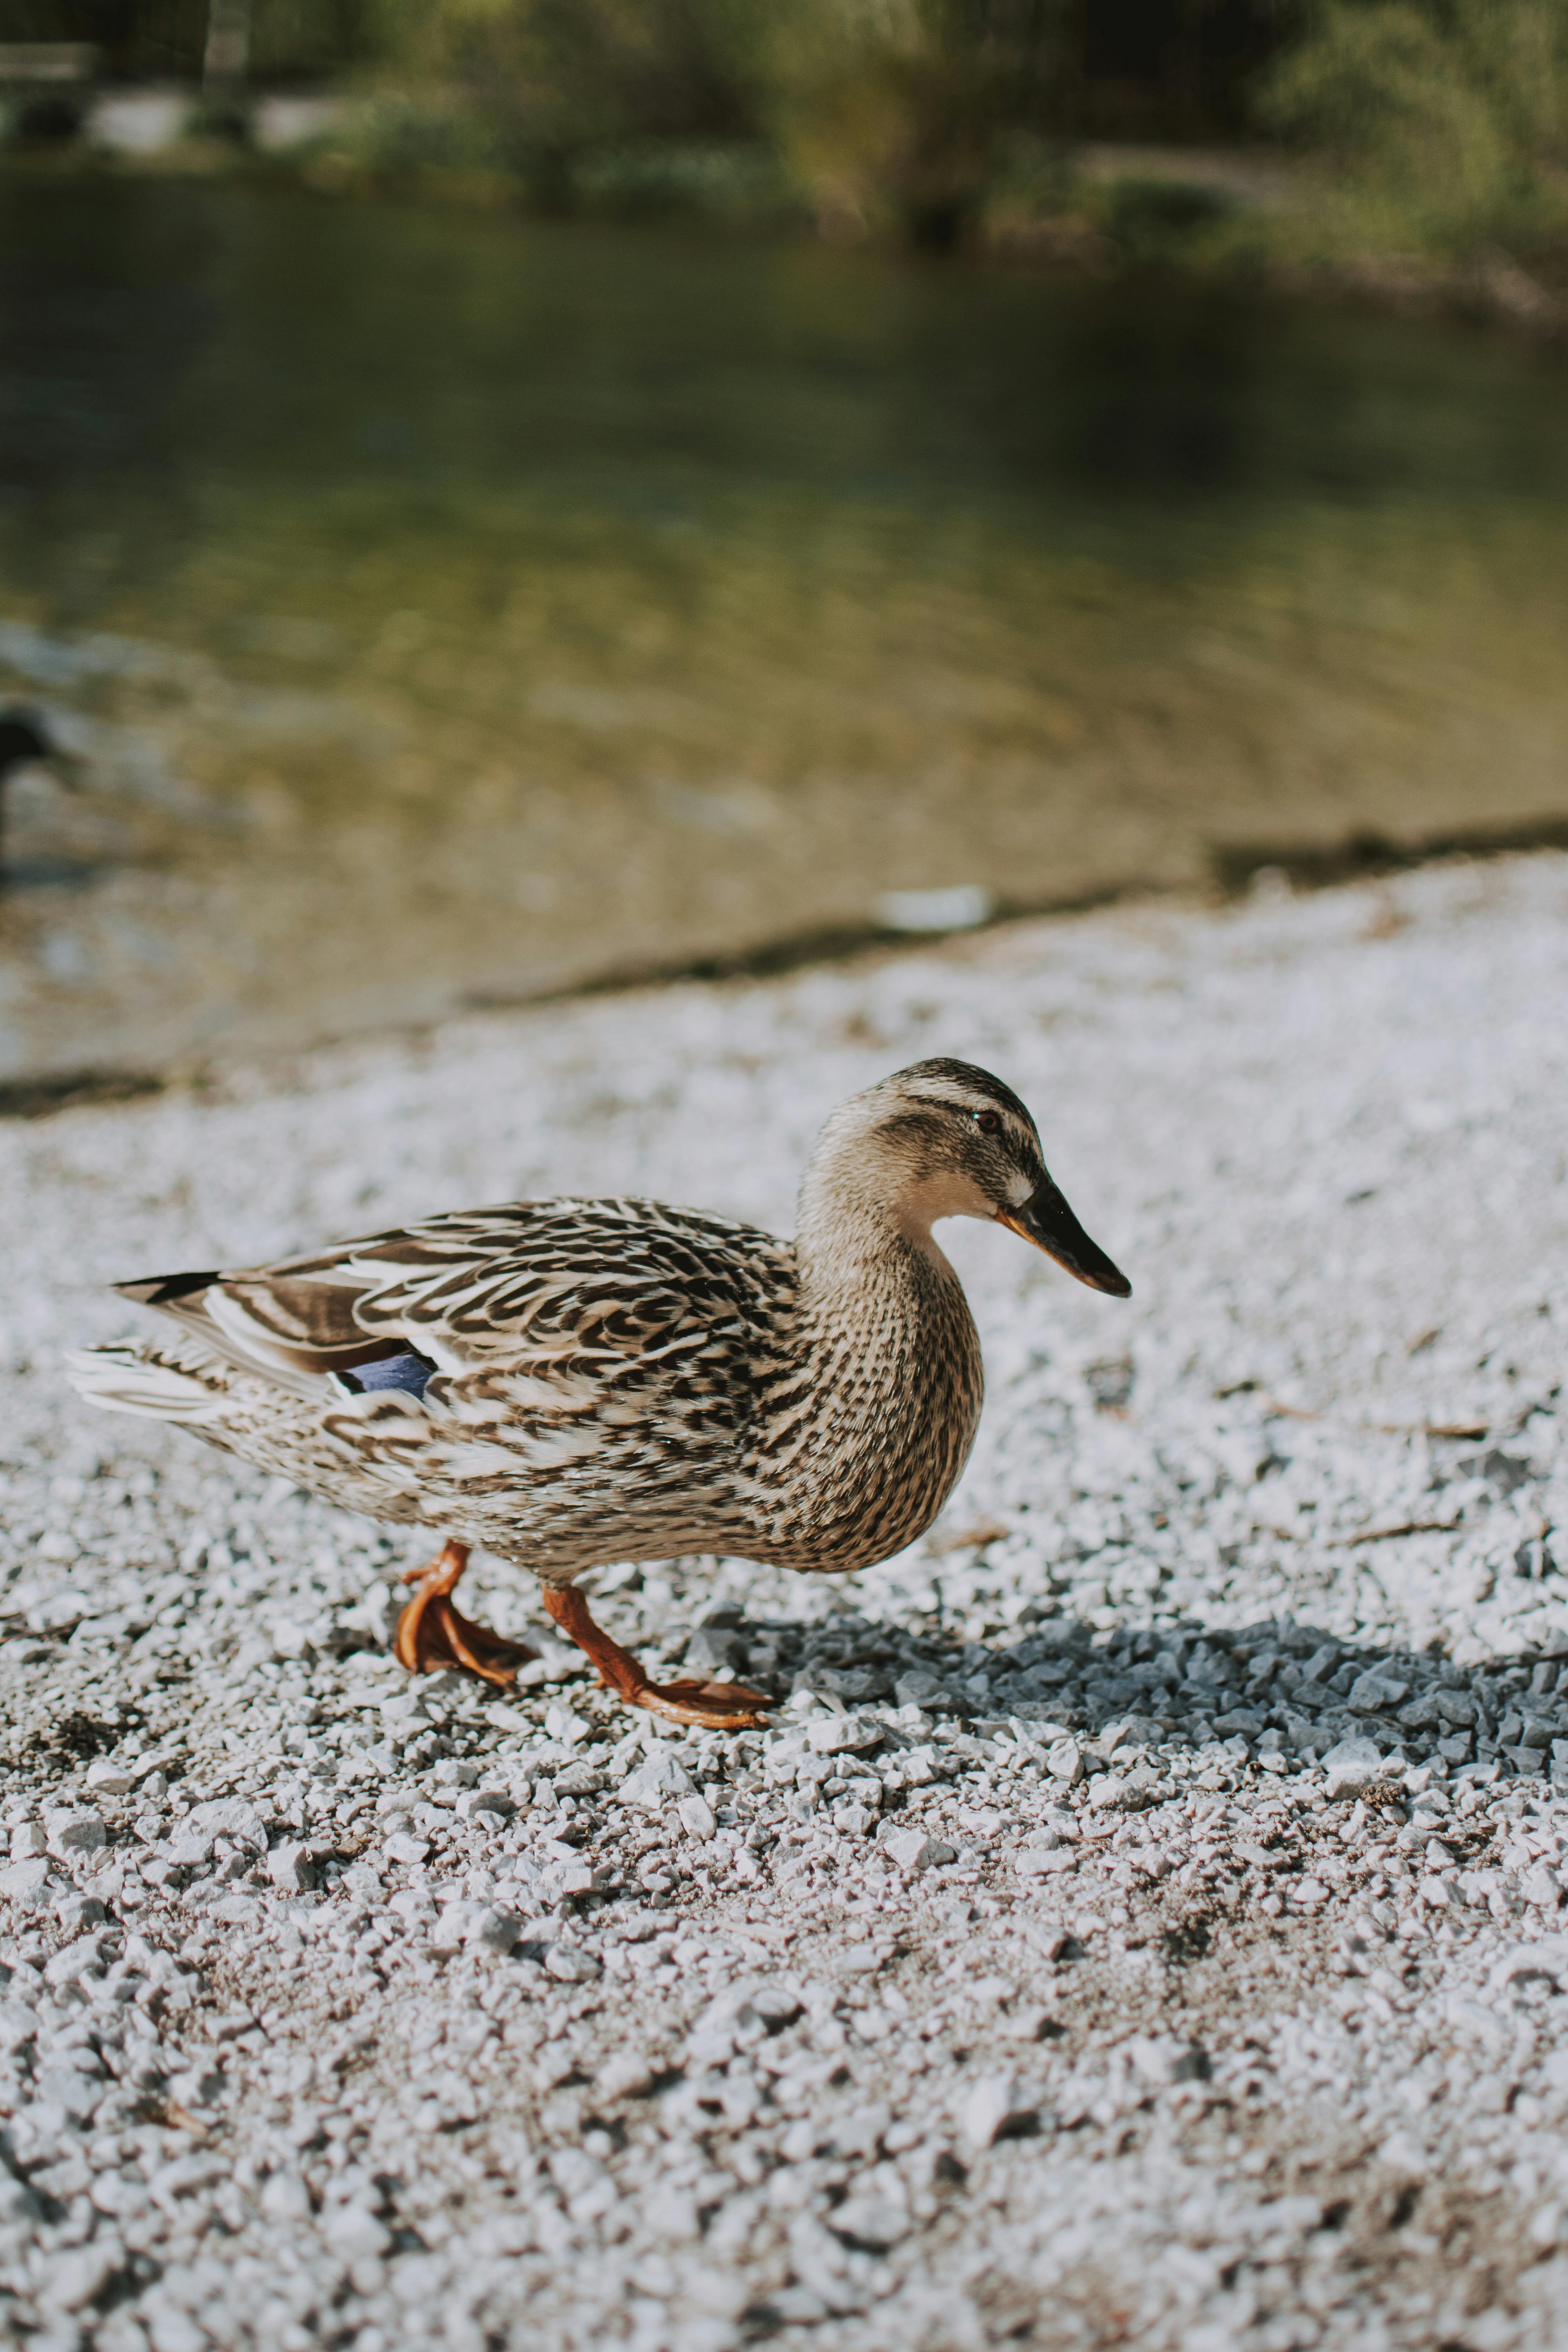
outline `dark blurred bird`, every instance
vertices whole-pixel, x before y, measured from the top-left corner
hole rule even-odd
[[[3,839],[5,789],[15,772],[29,765],[47,767],[58,782],[68,789],[77,789],[82,763],[53,739],[41,714],[22,705],[9,705],[0,709],[0,839]]]
[[[712,1552],[806,1571],[844,1572],[889,1558],[930,1527],[963,1469],[980,1418],[980,1344],[957,1276],[931,1234],[933,1221],[961,1215],[1000,1223],[1036,1244],[1094,1290],[1125,1297],[1129,1283],[1083,1231],[1046,1169],[1035,1120],[1012,1090],[975,1066],[935,1058],[908,1067],[844,1103],[825,1129],[805,1177],[795,1243],[724,1218],[644,1200],[559,1199],[446,1214],[305,1258],[235,1272],[197,1272],[119,1286],[184,1327],[183,1342],[103,1347],[69,1359],[75,1384],[99,1405],[185,1423],[199,1436],[357,1512],[439,1528],[448,1538],[402,1618],[395,1654],[413,1672],[460,1667],[503,1685],[530,1653],[461,1616],[450,1597],[477,1543],[539,1575],[546,1610],[628,1703],[677,1721],[731,1728],[754,1722],[766,1699],[740,1685],[688,1681],[659,1685],[594,1622],[574,1580],[595,1564]]]

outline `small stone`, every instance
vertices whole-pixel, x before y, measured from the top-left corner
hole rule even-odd
[[[42,2210],[36,2195],[28,2187],[7,2169],[0,2165],[0,2226],[32,2221],[39,2217]]]
[[[313,2210],[306,2180],[297,2169],[287,2168],[271,2174],[260,2191],[261,2209],[270,2218],[281,2221],[308,2220]]]
[[[689,1835],[700,1843],[705,1843],[712,1837],[717,1827],[717,1820],[713,1809],[700,1794],[694,1793],[679,1800],[677,1809],[680,1820]]]
[[[47,1836],[41,1822],[25,1821],[11,1831],[9,1848],[11,1861],[17,1862],[45,1854],[47,1843]]]
[[[878,2103],[839,2116],[826,2133],[817,2124],[807,2126],[815,2134],[815,2144],[826,2144],[837,2157],[870,2158],[876,2156],[892,2119],[889,2106]]]
[[[171,1863],[186,1869],[199,1867],[211,1860],[216,1845],[216,1834],[203,1832],[186,1823],[180,1823],[168,1840],[167,1858]]]
[[[1349,1737],[1330,1748],[1322,1759],[1328,1777],[1328,1793],[1331,1799],[1361,1795],[1384,1775],[1382,1754],[1373,1742],[1362,1737]]]
[[[1396,2173],[1413,2179],[1424,2179],[1431,2168],[1425,2152],[1412,2136],[1403,2131],[1394,2131],[1378,2150],[1380,2161]]]
[[[385,1839],[381,1849],[384,1859],[390,1864],[416,1867],[426,1860],[430,1852],[429,1842],[409,1832],[398,1832]]]
[[[206,1801],[195,1805],[182,1826],[184,1831],[212,1841],[221,1838],[246,1846],[256,1852],[267,1851],[267,1831],[261,1817],[254,1806],[238,1798]]]
[[[1370,1668],[1360,1675],[1352,1685],[1346,1702],[1351,1710],[1358,1712],[1374,1712],[1384,1708],[1398,1706],[1408,1696],[1410,1685],[1375,1668]]]
[[[922,1830],[911,1828],[904,1830],[893,1830],[879,1837],[878,1843],[883,1852],[902,1869],[915,1873],[955,1859],[953,1848],[931,1838]]]
[[[14,1998],[0,2001],[0,2054],[6,2054],[25,2047],[36,2039],[37,2021],[33,2011],[25,2001]]]
[[[600,2096],[610,2100],[637,2095],[646,2091],[653,2081],[656,2069],[646,2053],[636,2047],[614,2053],[602,2063],[595,2078],[595,2086]]]
[[[1076,1739],[1064,1738],[1054,1742],[1047,1751],[1046,1759],[1047,1770],[1053,1778],[1069,1788],[1076,1785],[1083,1777],[1085,1769],[1081,1753]]]
[[[497,1790],[485,1789],[464,1791],[458,1798],[455,1809],[458,1818],[471,1820],[483,1813],[489,1813],[503,1821],[516,1810],[510,1796]]]
[[[844,1975],[873,1975],[879,1972],[883,1963],[883,1955],[873,1944],[848,1945],[838,1954],[836,1964],[837,1973]]]
[[[586,1983],[595,1980],[602,1972],[600,1962],[592,1955],[577,1948],[556,1943],[552,1945],[546,1956],[544,1965],[550,1975],[566,1983]]]
[[[1032,2116],[1035,2110],[1011,2074],[994,2074],[980,2079],[963,2100],[959,2116],[960,2127],[966,2141],[978,2151],[991,2147],[1001,2135]]]
[[[695,1784],[683,1767],[668,1750],[650,1754],[643,1765],[630,1774],[621,1785],[619,1794],[622,1801],[649,1811],[660,1811],[667,1801],[694,1793]]]
[[[796,2284],[775,2289],[767,2298],[767,2308],[777,2315],[779,2320],[788,2326],[813,2326],[829,2315],[829,2305],[806,2286]]]
[[[883,1737],[882,1727],[872,1718],[854,1714],[814,1717],[805,1725],[805,1738],[814,1752],[828,1755],[868,1750],[879,1745]]]
[[[100,1850],[108,1842],[107,1827],[100,1813],[88,1809],[52,1809],[46,1811],[45,1822],[48,1850],[58,1855]]]
[[[888,2198],[872,2194],[852,2195],[826,2217],[833,2233],[855,2245],[879,2252],[894,2245],[908,2234],[912,2225],[908,2209]]]
[[[317,1879],[316,1865],[308,1847],[302,1842],[288,1842],[274,1849],[268,1857],[268,1874],[273,1885],[286,1893],[304,1892],[314,1886]]]
[[[45,2300],[59,2309],[73,2313],[96,2300],[123,2260],[123,2249],[118,2245],[91,2244],[53,2256],[43,2273]]]
[[[84,1934],[60,1948],[51,1955],[45,1966],[45,1980],[52,1986],[61,1986],[101,1968],[101,1938],[94,1934]]]
[[[40,1858],[14,1863],[0,1872],[0,1895],[26,1906],[37,1896],[50,1877],[50,1865],[47,1860]]]
[[[325,2220],[324,2233],[336,2252],[350,2260],[381,2257],[392,2243],[390,2232],[380,2220],[363,2205],[350,2203],[336,2208]]]
[[[1018,1875],[1026,1877],[1055,1874],[1076,1870],[1079,1858],[1077,1849],[1051,1832],[1033,1840],[1013,1856],[1013,1868]]]
[[[119,1795],[127,1793],[135,1784],[135,1775],[128,1767],[110,1763],[107,1759],[100,1758],[91,1763],[87,1770],[86,1784],[91,1790],[102,1795]]]
[[[686,1648],[683,1664],[695,1674],[710,1676],[716,1675],[731,1678],[744,1669],[747,1647],[740,1633],[713,1626],[698,1628]]]
[[[1550,1981],[1560,1991],[1568,1982],[1568,1937],[1559,1935],[1544,1937],[1513,1948],[1494,1965],[1489,1975],[1489,1987],[1495,1992],[1516,1979],[1541,1977]]]
[[[1154,1717],[1132,1713],[1115,1724],[1106,1726],[1097,1737],[1103,1752],[1109,1755],[1121,1750],[1157,1744],[1163,1736],[1163,1727]],[[1226,1727],[1246,1730],[1250,1738],[1263,1729],[1263,1717],[1244,1710],[1233,1710]],[[1247,1713],[1246,1723],[1236,1719]]]
[[[1209,2057],[1200,2046],[1169,2036],[1134,2036],[1121,2046],[1134,2072],[1144,2080],[1160,2086],[1192,2080],[1207,2080],[1211,2071]]]
[[[62,2109],[69,2121],[79,2125],[88,2122],[100,2100],[105,2096],[109,2086],[101,2078],[86,2075],[78,2069],[63,2063],[46,2065],[35,2079],[34,2091],[37,2099]]]
[[[141,2306],[154,2352],[211,2352],[212,2338],[185,2314],[170,2304],[157,2302]]]
[[[949,1696],[946,1686],[940,1676],[924,1668],[915,1668],[900,1675],[894,1681],[894,1696],[898,1706],[928,1708],[942,1704]]]
[[[450,1905],[439,1916],[429,1937],[433,1951],[452,1953],[467,1946],[505,1955],[514,1948],[521,1933],[521,1922],[513,1916],[480,1901],[466,1901]]]
[[[55,1906],[56,1915],[68,1936],[78,1937],[87,1928],[102,1923],[107,1916],[105,1904],[99,1896],[72,1891],[60,1898]]]
[[[1097,1775],[1089,1781],[1088,1793],[1089,1803],[1097,1810],[1119,1811],[1139,1811],[1152,1801],[1159,1786],[1159,1775],[1149,1767],[1134,1767],[1124,1774],[1108,1773]]]
[[[432,1951],[446,1956],[459,1951],[466,1941],[469,1918],[484,1906],[465,1900],[448,1905],[440,1911],[429,1932],[429,1941]]]

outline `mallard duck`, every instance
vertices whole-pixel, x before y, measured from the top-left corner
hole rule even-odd
[[[206,1440],[372,1518],[427,1524],[447,1537],[398,1622],[395,1654],[412,1673],[457,1667],[502,1685],[532,1653],[462,1617],[451,1597],[477,1544],[539,1576],[548,1613],[627,1703],[681,1723],[735,1728],[754,1724],[767,1698],[734,1683],[657,1683],[595,1623],[574,1580],[595,1565],[714,1551],[808,1572],[847,1572],[889,1558],[930,1527],[962,1472],[976,1431],[984,1390],[979,1340],[959,1279],[931,1234],[938,1219],[964,1215],[1006,1225],[1096,1291],[1126,1297],[1130,1284],[1081,1228],[1047,1170],[1034,1118],[1006,1085],[963,1061],[931,1058],[901,1070],[846,1101],[827,1121],[805,1171],[794,1243],[727,1218],[645,1200],[567,1198],[447,1213],[309,1256],[240,1271],[186,1273],[116,1286],[121,1295],[174,1318],[184,1339],[83,1350],[68,1360],[76,1386],[96,1404],[187,1424]]]

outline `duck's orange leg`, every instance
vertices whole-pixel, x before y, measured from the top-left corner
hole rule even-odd
[[[451,1601],[451,1594],[468,1564],[470,1546],[448,1538],[437,1559],[424,1569],[410,1570],[402,1580],[417,1585],[417,1591],[400,1614],[393,1645],[395,1657],[412,1674],[456,1669],[469,1672],[502,1688],[511,1684],[518,1665],[538,1655],[525,1645],[507,1639],[465,1618]]]
[[[758,1711],[774,1705],[768,1697],[736,1683],[683,1680],[663,1685],[653,1684],[636,1659],[596,1625],[583,1597],[572,1587],[542,1587],[545,1612],[584,1653],[598,1670],[602,1683],[630,1704],[681,1724],[721,1729],[754,1728],[761,1719]]]

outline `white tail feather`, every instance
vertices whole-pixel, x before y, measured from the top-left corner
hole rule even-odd
[[[162,1358],[143,1354],[132,1345],[68,1351],[64,1359],[68,1380],[87,1401],[102,1409],[190,1423],[220,1419],[232,1402],[214,1381]]]

